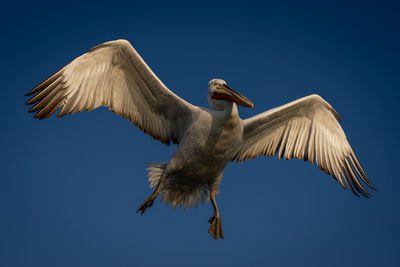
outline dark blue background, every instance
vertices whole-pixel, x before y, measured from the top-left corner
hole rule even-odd
[[[169,1],[145,3],[145,1],[75,3],[70,1],[26,2],[1,5],[1,50],[0,227],[0,266],[400,266],[400,232],[398,156],[399,144],[399,49],[400,45],[399,8],[395,1],[312,1],[230,2],[220,3],[203,1],[175,3]],[[206,93],[208,80],[216,77],[225,79],[231,87],[241,92],[255,103],[254,109],[240,109],[241,116],[245,118],[311,93],[317,93],[333,105],[342,118],[344,131],[367,172],[380,189],[371,200],[358,199],[315,166],[300,160],[287,161],[264,157],[242,163],[233,163],[227,166],[218,198],[226,240],[216,242],[207,234],[208,218],[213,214],[210,203],[193,210],[173,209],[157,202],[143,217],[135,214],[136,209],[151,191],[146,180],[146,162],[166,162],[175,148],[163,145],[141,132],[126,120],[116,116],[104,108],[59,119],[35,120],[27,111],[23,94],[54,72],[96,44],[120,38],[129,40],[161,80],[178,95],[196,105],[207,106]]]

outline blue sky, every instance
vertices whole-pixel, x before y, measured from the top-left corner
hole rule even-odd
[[[0,155],[0,266],[176,266],[400,266],[400,232],[398,156],[399,144],[399,113],[398,109],[400,61],[399,5],[394,1],[300,1],[191,2],[184,3],[132,1],[84,3],[39,1],[3,4],[0,19],[2,27],[1,58],[2,87]],[[231,163],[226,169],[217,200],[221,210],[225,240],[215,242],[207,232],[208,219],[212,214],[211,203],[186,211],[165,206],[157,202],[142,218],[134,211],[151,192],[146,179],[146,162],[166,162],[176,147],[163,145],[141,132],[133,125],[104,108],[59,119],[35,120],[27,111],[25,93],[55,71],[99,43],[120,38],[129,40],[163,82],[178,95],[196,105],[207,106],[206,90],[208,81],[213,78],[223,78],[233,88],[242,93],[255,103],[254,109],[240,109],[241,118],[245,118],[312,93],[318,93],[333,106],[342,118],[342,126],[354,150],[368,174],[381,191],[371,199],[358,199],[315,166],[300,160],[287,161],[264,157],[242,163]]]

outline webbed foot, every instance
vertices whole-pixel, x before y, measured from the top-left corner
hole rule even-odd
[[[210,218],[208,222],[211,224],[209,228],[208,227],[208,231],[212,237],[216,240],[218,240],[218,238],[224,239],[222,228],[222,225],[220,217],[218,217],[214,216]]]
[[[141,215],[143,215],[147,208],[151,207],[153,205],[154,201],[160,193],[161,192],[160,188],[165,181],[167,177],[165,176],[163,176],[153,192],[141,205],[137,210],[136,213],[141,212]]]
[[[154,198],[147,198],[141,205],[137,210],[136,213],[141,212],[141,215],[143,215],[147,208],[151,207],[152,206],[154,202]]]

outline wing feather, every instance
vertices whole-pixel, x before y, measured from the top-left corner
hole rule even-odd
[[[242,161],[263,155],[267,156],[271,156],[277,153],[279,158],[292,159],[293,157],[310,161],[313,165],[315,161],[319,168],[335,178],[344,189],[349,188],[357,197],[360,194],[366,197],[371,196],[360,181],[361,179],[369,188],[376,190],[366,175],[354,153],[339,123],[340,119],[337,113],[327,102],[317,95],[310,95],[274,109],[265,112],[248,119],[244,120],[243,142],[237,150],[233,160]]]
[[[34,117],[41,119],[48,118],[61,107],[57,117],[84,111],[89,111],[101,106],[107,106],[116,114],[128,119],[146,133],[166,144],[172,142],[179,143],[196,112],[200,112],[199,108],[190,104],[177,96],[165,86],[151,70],[127,40],[117,40],[98,45],[71,62],[27,93],[26,96],[32,96],[25,104],[34,106],[28,111],[36,113]]]

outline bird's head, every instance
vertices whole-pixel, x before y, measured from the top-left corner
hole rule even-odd
[[[209,82],[208,91],[208,98],[210,106],[218,110],[224,109],[229,104],[233,102],[243,107],[253,107],[253,103],[248,99],[239,93],[228,87],[226,82],[221,79],[213,79]]]

